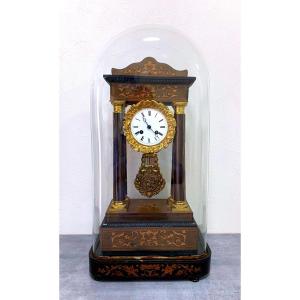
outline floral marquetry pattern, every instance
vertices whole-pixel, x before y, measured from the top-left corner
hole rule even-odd
[[[163,99],[168,99],[170,102],[174,97],[183,98],[186,96],[185,89],[176,85],[158,85],[136,84],[116,84],[115,88],[113,91],[113,98],[120,99],[130,99],[131,102],[138,101],[146,98],[150,100],[158,99],[162,100]]]
[[[149,229],[145,230],[141,230],[128,232],[112,233],[112,248],[132,248],[133,243],[137,246],[146,247],[161,247],[168,246],[179,247],[186,246],[186,230],[178,230],[168,231],[164,229],[158,230],[153,230]]]
[[[141,61],[142,62],[134,63],[132,64],[123,69],[119,69],[113,68],[112,71],[112,75],[126,75],[155,76],[187,76],[187,70],[183,70],[179,71],[174,69],[170,66],[164,63],[160,63],[155,60],[154,58],[150,57],[146,57],[146,58]]]
[[[118,257],[106,256],[98,257],[94,256],[91,249],[89,257],[90,259],[90,274],[97,280],[126,280],[149,279],[186,279],[196,281],[208,275],[210,267],[211,252],[208,246],[207,251],[202,253],[201,255],[191,256],[185,256],[163,257],[156,256],[146,257]]]
[[[196,249],[198,240],[197,237],[198,232],[196,227],[184,228],[177,227],[175,228],[162,228],[158,227],[152,228],[133,227],[129,229],[102,229],[102,246],[104,251],[127,251],[143,249],[144,250],[163,250],[167,251],[172,250],[191,250]]]
[[[183,264],[161,264],[143,264],[121,265],[107,266],[103,268],[98,268],[98,274],[107,277],[112,277],[112,278],[116,277],[133,278],[145,277],[151,279],[160,278],[164,278],[166,279],[174,276],[190,278],[192,274],[200,272],[201,268],[200,266],[191,265]]]

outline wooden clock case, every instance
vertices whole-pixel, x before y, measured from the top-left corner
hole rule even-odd
[[[140,62],[131,64],[123,69],[113,68],[111,74],[102,76],[110,86],[110,100],[113,107],[113,192],[112,199],[99,228],[99,233],[95,247],[91,249],[89,254],[90,272],[91,276],[97,280],[161,279],[187,279],[196,281],[209,274],[211,252],[209,246],[205,242],[194,218],[193,213],[186,199],[185,179],[185,107],[188,103],[188,94],[189,88],[197,78],[188,76],[187,70],[179,71],[166,64],[157,61],[151,57],[147,57]],[[176,133],[172,145],[172,160],[170,197],[166,199],[132,199],[127,194],[127,184],[133,184],[127,181],[127,167],[126,140],[123,130],[123,123],[126,106],[145,100],[154,100],[173,107],[176,121]]]

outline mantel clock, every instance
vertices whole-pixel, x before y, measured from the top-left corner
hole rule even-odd
[[[186,112],[190,104],[189,93],[199,77],[188,75],[188,69],[178,70],[168,64],[153,57],[146,56],[141,61],[133,61],[123,68],[115,68],[111,65],[111,72],[102,75],[98,80],[103,80],[102,89],[96,90],[97,94],[107,89],[106,99],[101,98],[94,107],[100,107],[92,117],[96,125],[100,123],[97,135],[93,137],[93,151],[97,154],[94,158],[95,212],[94,229],[95,239],[89,255],[91,276],[97,280],[111,279],[116,280],[127,279],[186,279],[197,281],[209,273],[211,252],[205,238],[205,207],[201,202],[204,197],[205,175],[198,166],[205,168],[203,125],[193,111],[199,108],[196,97],[192,99],[190,111]],[[190,118],[196,127],[190,134],[186,128]],[[106,113],[100,110],[108,103],[110,107],[106,106]],[[201,132],[199,140],[197,134],[195,130]],[[105,138],[97,139],[100,135]]]

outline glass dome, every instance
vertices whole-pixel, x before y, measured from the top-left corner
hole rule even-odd
[[[144,26],[125,31],[113,39],[101,55],[95,74],[91,95],[91,120],[93,159],[94,213],[93,230],[93,244],[90,254],[90,273],[96,279],[112,278],[117,279],[171,279],[175,277],[182,278],[197,279],[209,273],[210,250],[206,242],[206,205],[208,194],[208,161],[209,125],[208,80],[207,69],[201,56],[192,43],[181,34],[172,29],[160,26]],[[176,269],[175,263],[179,258],[186,259],[187,263],[198,260],[201,271],[187,271]],[[160,260],[160,271],[150,270],[155,256],[156,262]],[[175,268],[169,275],[164,271],[169,265]],[[131,274],[128,270],[133,266],[138,269]]]

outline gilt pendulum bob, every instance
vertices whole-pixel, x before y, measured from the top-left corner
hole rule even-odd
[[[113,173],[113,198],[107,210],[99,230],[97,245],[90,252],[90,273],[95,280],[114,279],[187,279],[195,281],[208,275],[210,263],[210,249],[205,243],[201,233],[194,219],[192,211],[186,199],[185,190],[185,115],[184,109],[188,102],[188,90],[196,78],[187,76],[187,70],[177,71],[168,65],[157,62],[154,58],[148,57],[138,63],[134,63],[123,69],[112,69],[112,75],[104,75],[105,80],[110,84],[111,101],[113,105],[113,146],[114,150],[113,157],[114,168]],[[161,173],[159,163],[158,152],[172,146],[171,186],[170,195],[167,199],[154,198],[166,187],[166,182]],[[141,163],[136,176],[134,182],[127,182],[127,159],[126,142],[135,151],[141,153]],[[127,184],[133,184],[142,197],[138,199],[131,198],[127,193]]]

